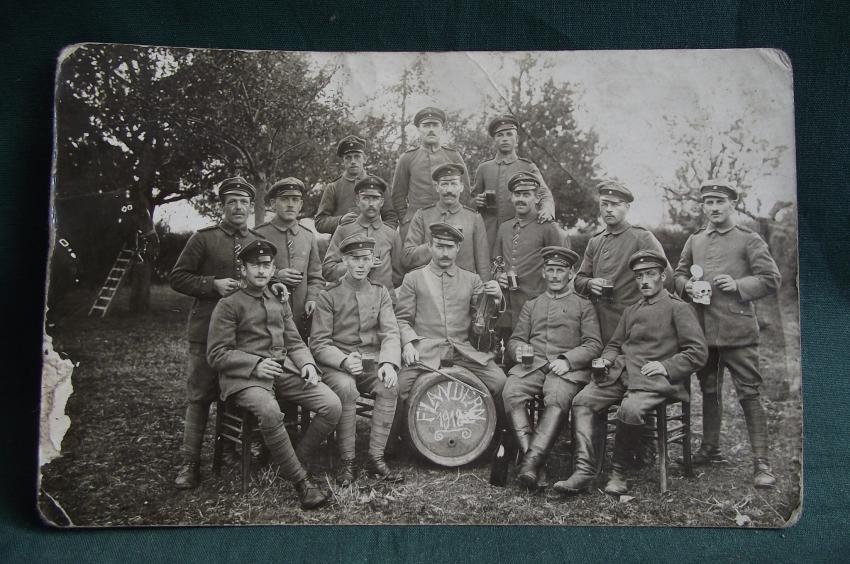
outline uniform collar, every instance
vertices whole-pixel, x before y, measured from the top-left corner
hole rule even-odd
[[[642,303],[652,305],[658,302],[666,297],[669,298],[669,294],[666,290],[662,288],[663,289],[651,298],[642,300]]]
[[[419,147],[421,150],[427,153],[434,153],[442,149],[443,148],[442,144],[437,144],[433,149],[428,147],[425,143],[421,143]]]
[[[239,290],[254,298],[262,298],[260,297],[270,298],[273,296],[267,287],[262,287],[264,288],[258,290],[251,288],[246,285]]]
[[[238,233],[242,236],[246,236],[248,232],[248,228],[246,224],[238,227],[223,219],[219,224],[219,228],[223,230],[227,235],[232,237]]]
[[[293,235],[297,235],[300,229],[300,225],[297,221],[293,222],[291,226],[285,226],[280,218],[276,215],[270,222],[271,225],[275,227],[278,231],[283,232],[289,231]]]
[[[714,226],[714,224],[709,221],[706,229],[707,233],[718,232],[716,233],[725,234],[732,230],[737,225],[733,222],[730,222],[730,225],[724,228],[718,228]]]
[[[627,230],[632,226],[625,219],[619,226],[612,230],[607,226],[606,227],[604,233],[607,235],[619,235]]]
[[[449,269],[445,270],[442,269],[434,263],[433,259],[428,263],[428,267],[436,276],[441,277],[445,274],[454,277],[457,273],[458,266],[454,263]]]
[[[514,219],[514,224],[518,224],[522,228],[536,220],[538,217],[536,213],[531,216],[525,219],[520,219],[515,216]]]
[[[355,291],[363,289],[370,284],[368,279],[366,279],[359,281],[356,280],[347,273],[340,278],[343,285]]]
[[[496,163],[501,164],[509,165],[517,161],[519,157],[516,152],[514,152],[507,156],[502,156],[502,153],[497,153],[495,159]]]
[[[356,182],[366,177],[367,175],[366,171],[364,169],[361,173],[356,176],[357,177],[351,178],[347,177],[345,173],[342,174],[342,179],[349,182]]]
[[[547,289],[545,292],[547,296],[551,299],[561,299],[570,295],[573,293],[573,289],[568,286],[565,291],[560,294],[556,295],[552,293]]]
[[[460,211],[463,206],[462,205],[459,200],[453,205],[447,208],[442,202],[442,200],[438,200],[436,205],[439,210],[445,212],[452,213],[450,214],[455,214]]]
[[[372,221],[368,222],[362,215],[358,217],[357,223],[365,229],[371,228],[376,231],[381,229],[383,224],[380,214]]]

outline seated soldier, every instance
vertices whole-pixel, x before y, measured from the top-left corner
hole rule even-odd
[[[342,412],[339,398],[320,379],[313,357],[299,336],[289,305],[279,301],[267,287],[273,275],[276,247],[268,241],[256,240],[242,249],[238,255],[246,286],[219,301],[212,315],[208,341],[207,358],[210,366],[218,372],[222,400],[233,398],[237,406],[247,408],[258,418],[264,442],[283,476],[294,483],[302,508],[307,509],[318,507],[326,502],[328,496],[311,482],[303,465],[311,453],[335,428]],[[283,399],[300,405],[316,414],[294,451],[290,441],[278,402]]]
[[[402,358],[406,364],[399,376],[399,397],[406,402],[417,376],[430,369],[438,369],[445,359],[468,370],[480,379],[490,392],[498,411],[502,411],[501,393],[506,379],[505,374],[495,363],[491,352],[480,352],[470,344],[468,332],[479,296],[483,293],[503,304],[502,294],[497,281],[482,282],[479,275],[458,267],[455,261],[464,238],[463,233],[453,226],[445,223],[435,223],[430,226],[430,263],[408,273],[399,289],[396,312],[402,343]]]
[[[323,380],[342,400],[342,413],[337,430],[341,463],[341,468],[336,479],[340,485],[350,485],[356,478],[355,464],[356,402],[361,391],[376,393],[372,416],[367,468],[370,473],[385,481],[400,482],[404,476],[390,471],[384,460],[384,452],[392,426],[397,400],[397,373],[400,363],[399,330],[387,288],[366,278],[373,266],[375,239],[357,232],[342,241],[339,247],[347,272],[337,282],[329,284],[318,296],[310,340],[310,346],[323,371]],[[337,234],[347,226],[339,226]]]
[[[576,469],[569,478],[554,485],[555,490],[569,495],[588,490],[595,479],[598,453],[594,451],[596,435],[609,407],[621,401],[617,416],[617,426],[611,475],[605,489],[608,494],[621,495],[628,492],[625,471],[639,442],[645,416],[666,400],[689,400],[686,384],[691,374],[703,366],[708,354],[706,342],[695,312],[691,306],[663,289],[668,265],[664,255],[654,250],[641,250],[630,256],[629,264],[642,297],[638,302],[626,308],[601,358],[605,366],[604,375],[594,373],[592,381],[574,398],[572,409],[576,443]]]
[[[580,256],[565,247],[549,246],[541,250],[543,266],[542,276],[546,285],[546,292],[524,304],[508,346],[509,353],[517,363],[511,369],[503,391],[504,406],[511,420],[521,451],[525,454],[518,472],[518,482],[531,490],[543,484],[542,471],[545,460],[569,411],[573,398],[590,379],[590,363],[602,350],[599,326],[594,307],[590,301],[574,293],[569,284],[573,276],[573,267]],[[545,410],[532,437],[526,404],[534,395],[543,393]]]

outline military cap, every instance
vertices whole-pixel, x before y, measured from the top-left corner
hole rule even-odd
[[[444,239],[452,240],[459,243],[463,241],[464,236],[461,230],[447,223],[433,223],[429,227],[431,238]]]
[[[667,260],[664,254],[653,250],[641,250],[634,253],[629,259],[629,267],[634,271],[652,268],[661,268],[663,271],[668,265]]]
[[[243,263],[248,262],[260,262],[260,259],[268,258],[268,261],[273,260],[277,252],[275,245],[268,241],[263,239],[256,239],[240,250],[237,256]],[[268,262],[264,260],[263,262]]]
[[[511,176],[507,186],[509,191],[513,192],[517,189],[523,187],[531,188],[535,190],[540,187],[541,183],[540,179],[535,174],[525,171],[521,171]]]
[[[542,256],[544,265],[548,265],[563,266],[569,268],[576,264],[579,260],[579,255],[573,251],[565,247],[559,246],[547,246],[541,249],[540,253]]]
[[[434,107],[426,107],[416,113],[414,119],[414,125],[418,127],[420,123],[426,120],[436,120],[444,124],[446,123],[446,115],[444,111]]]
[[[234,177],[223,180],[217,188],[217,196],[221,202],[227,194],[235,194],[247,196],[253,200],[256,195],[256,190],[248,181],[241,177]]]
[[[269,189],[266,195],[266,199],[267,201],[279,196],[288,195],[295,195],[303,197],[306,187],[302,181],[294,177],[288,177],[274,183]]]
[[[340,250],[343,254],[356,255],[363,255],[374,251],[376,240],[362,233],[355,233],[343,239],[340,244]]]
[[[711,179],[703,182],[700,187],[700,198],[711,197],[723,197],[732,200],[737,200],[739,196],[736,188],[729,183],[722,180]]]
[[[349,135],[340,141],[337,146],[337,154],[340,158],[347,153],[352,152],[365,152],[366,142],[365,140],[354,135]]]
[[[491,120],[488,126],[488,131],[490,136],[493,137],[500,131],[508,129],[518,129],[518,122],[514,116],[509,114],[506,114],[497,116]]]
[[[388,187],[386,182],[380,177],[373,175],[368,175],[361,179],[354,185],[354,193],[360,193],[367,190],[375,190],[381,192],[381,195],[385,193]]]
[[[432,179],[435,181],[439,181],[440,179],[445,177],[462,176],[466,171],[465,167],[459,163],[450,162],[437,166],[432,172]]]
[[[630,203],[634,201],[634,197],[630,191],[620,183],[612,181],[602,181],[597,187],[598,194],[601,196],[613,196],[621,199],[626,202]]]

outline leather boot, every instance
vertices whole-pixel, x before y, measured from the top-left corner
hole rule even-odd
[[[771,470],[771,467],[767,459],[758,458],[754,460],[754,479],[753,477],[754,486],[758,488],[773,488],[776,484],[776,479]]]
[[[517,479],[522,486],[531,490],[536,490],[538,482],[538,471],[543,464],[548,453],[557,437],[565,414],[558,406],[548,406],[540,419],[532,441],[519,469]]]
[[[508,414],[514,433],[517,443],[522,454],[525,454],[530,448],[532,434],[529,419],[527,407],[523,405],[514,409]]]
[[[383,456],[375,454],[369,453],[367,457],[366,469],[368,473],[381,480],[390,483],[399,483],[404,481],[404,475],[399,472],[393,472],[387,465]]]
[[[639,446],[643,425],[630,425],[618,420],[612,463],[612,470],[604,491],[612,495],[625,495],[628,491],[626,472],[630,461],[634,456],[634,452]]]
[[[182,465],[175,480],[175,487],[178,489],[194,489],[200,484],[200,476],[199,461],[188,461]]]
[[[335,479],[339,485],[345,487],[351,485],[356,480],[356,468],[354,459],[340,459],[340,468]]]
[[[229,441],[224,441],[222,447],[222,461],[227,466],[237,466],[241,465],[241,455],[236,451],[235,444]]]
[[[302,509],[314,509],[326,503],[328,499],[327,495],[309,479],[306,478],[295,483],[295,489],[299,499],[300,505]]]
[[[761,488],[775,487],[776,479],[772,474],[768,456],[768,438],[766,413],[759,397],[739,400],[745,416],[754,462],[754,486]]]
[[[723,457],[719,449],[720,428],[722,417],[721,395],[717,394],[703,394],[703,439],[702,444],[698,451],[692,456],[692,464],[696,466],[705,465],[715,462],[723,462]]]
[[[572,406],[574,437],[575,442],[574,447],[574,470],[567,480],[559,481],[554,484],[553,489],[558,492],[565,495],[574,495],[588,490],[593,484],[596,478],[599,436],[605,434],[601,432],[601,418],[589,408],[581,406]]]

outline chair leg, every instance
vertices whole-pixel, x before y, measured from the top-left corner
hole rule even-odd
[[[667,492],[667,449],[668,445],[667,440],[667,404],[665,403],[656,408],[657,445],[657,452],[660,476],[660,487],[661,493]]]
[[[251,458],[252,430],[256,427],[254,415],[247,410],[243,410],[242,415],[242,423],[240,432],[241,448],[242,449],[241,456],[242,489],[243,493],[247,492],[251,466]]]
[[[222,462],[223,450],[223,443],[224,439],[222,436],[223,414],[226,405],[220,399],[216,403],[216,412],[214,438],[214,447],[212,469],[214,475],[219,476]]]
[[[683,458],[685,474],[688,477],[694,477],[692,458],[691,427],[691,412],[690,403],[683,401],[681,404],[683,429],[684,433],[683,440]]]

